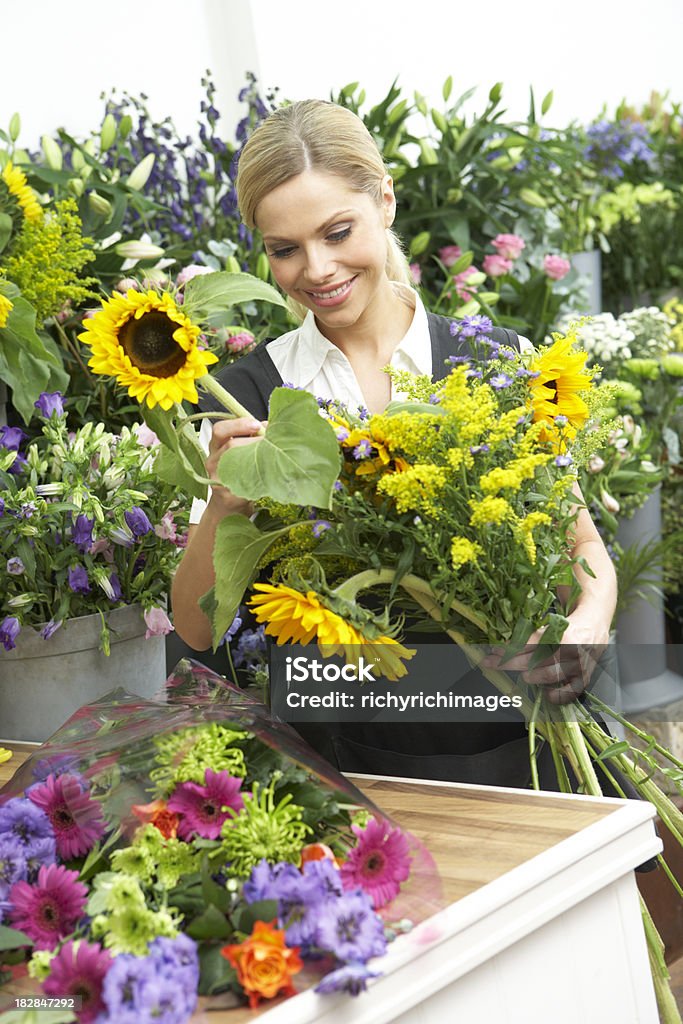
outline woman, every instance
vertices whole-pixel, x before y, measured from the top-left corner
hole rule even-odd
[[[310,99],[279,109],[257,128],[241,153],[237,183],[238,202],[244,224],[261,232],[274,278],[304,323],[296,329],[264,345],[220,373],[219,379],[259,419],[266,419],[269,393],[284,380],[321,397],[380,412],[392,398],[392,380],[381,368],[390,365],[436,378],[445,375],[444,359],[458,350],[446,319],[427,312],[412,284],[408,264],[391,229],[396,210],[393,185],[372,137],[356,114],[331,103]],[[509,785],[527,785],[528,761],[524,724],[452,723],[302,726],[299,731],[330,760],[343,770]],[[562,703],[575,699],[585,686],[586,668],[577,651],[604,650],[616,601],[616,581],[612,563],[585,507],[581,509],[576,525],[572,553],[585,557],[596,576],[577,570],[583,589],[564,636],[562,664],[552,662],[527,671],[525,680],[552,687],[551,700]],[[211,645],[211,629],[197,602],[213,583],[212,549],[217,525],[226,514],[250,512],[247,502],[216,486],[204,510],[195,505],[189,542],[172,589],[175,627],[182,638],[198,651]],[[215,479],[219,457],[231,446],[253,442],[261,428],[259,420],[237,419],[216,423],[210,437],[206,472]],[[509,344],[524,342],[511,332],[495,328],[494,337]],[[522,653],[505,667],[528,670],[529,653]]]

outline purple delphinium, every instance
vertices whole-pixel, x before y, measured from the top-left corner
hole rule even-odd
[[[88,575],[86,570],[83,566],[77,565],[69,568],[68,573],[68,585],[72,592],[79,594],[87,594],[92,590],[88,579]]]
[[[235,668],[244,665],[248,668],[256,668],[258,664],[258,656],[265,655],[267,648],[265,633],[265,623],[254,629],[242,631],[235,650],[232,655]]]
[[[345,992],[353,996],[357,996],[361,992],[366,990],[368,979],[381,976],[381,972],[373,971],[364,964],[352,962],[344,965],[327,974],[314,989],[315,993],[326,994],[338,992]]]
[[[17,837],[11,834],[1,834],[0,839],[0,900],[4,900],[10,887],[17,881],[27,881],[28,871],[26,859],[26,848]]]
[[[196,945],[189,937],[181,935],[174,939],[157,938],[150,944],[148,956],[144,957],[122,954],[116,957],[104,980],[102,996],[108,1012],[98,1019],[104,1024],[127,1024],[151,1019],[160,1024],[180,1024],[189,1019],[196,1006],[199,965]]]
[[[615,122],[602,119],[587,127],[586,132],[588,143],[584,150],[584,158],[598,168],[606,177],[616,179],[624,176],[624,165],[629,165],[638,160],[650,164],[656,155],[651,147],[651,138],[645,124],[625,119]]]
[[[10,651],[16,647],[16,639],[20,632],[21,628],[19,621],[15,616],[6,616],[0,623],[0,642],[4,647],[6,651]]]
[[[135,538],[139,538],[154,530],[153,526],[143,509],[138,506],[134,506],[124,513],[124,518]]]
[[[7,572],[11,575],[22,575],[25,571],[25,567],[23,561],[17,555],[7,560],[6,566]]]
[[[72,543],[83,553],[87,553],[93,542],[93,535],[94,519],[91,518],[84,514],[79,514],[73,524],[71,531],[71,537]]]
[[[236,614],[231,624],[221,640],[221,643],[226,643],[232,640],[242,626],[242,619],[239,614]]]
[[[63,395],[58,391],[50,393],[48,392],[43,392],[34,404],[44,417],[48,419],[54,414],[60,416],[64,414]]]
[[[250,876],[245,882],[243,888],[243,896],[247,903],[251,903],[259,901],[278,898],[281,885],[286,881],[294,881],[300,877],[300,872],[293,864],[286,862],[281,862],[271,865],[263,858],[252,870]]]
[[[0,807],[0,837],[13,837],[21,843],[25,851],[24,856],[28,856],[33,850],[37,843],[47,838],[54,839],[53,829],[47,815],[27,798],[16,796]]]
[[[347,893],[338,899],[329,901],[320,909],[317,934],[318,945],[343,961],[364,962],[374,956],[381,956],[386,950],[386,942],[382,920],[375,914],[370,897],[362,891],[358,890]]]

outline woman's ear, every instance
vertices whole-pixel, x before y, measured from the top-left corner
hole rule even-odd
[[[388,228],[393,224],[396,212],[396,201],[393,186],[393,179],[387,173],[382,180],[381,187],[382,205],[385,227]]]

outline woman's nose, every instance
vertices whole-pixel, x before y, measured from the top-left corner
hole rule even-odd
[[[306,262],[306,275],[312,283],[320,283],[328,279],[334,275],[335,271],[335,262],[330,253],[322,247],[315,246],[308,249],[305,254]]]

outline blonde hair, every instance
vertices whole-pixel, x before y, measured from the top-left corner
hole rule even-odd
[[[315,169],[340,176],[356,191],[367,193],[379,206],[382,200],[382,181],[388,173],[374,139],[360,118],[350,110],[328,101],[309,99],[279,108],[257,127],[246,143],[239,158],[236,186],[240,216],[249,229],[255,228],[255,212],[261,200],[273,190],[306,170]],[[389,279],[414,287],[414,282],[398,236],[388,227],[386,272]],[[289,299],[288,306],[301,321],[307,313],[306,306]]]

